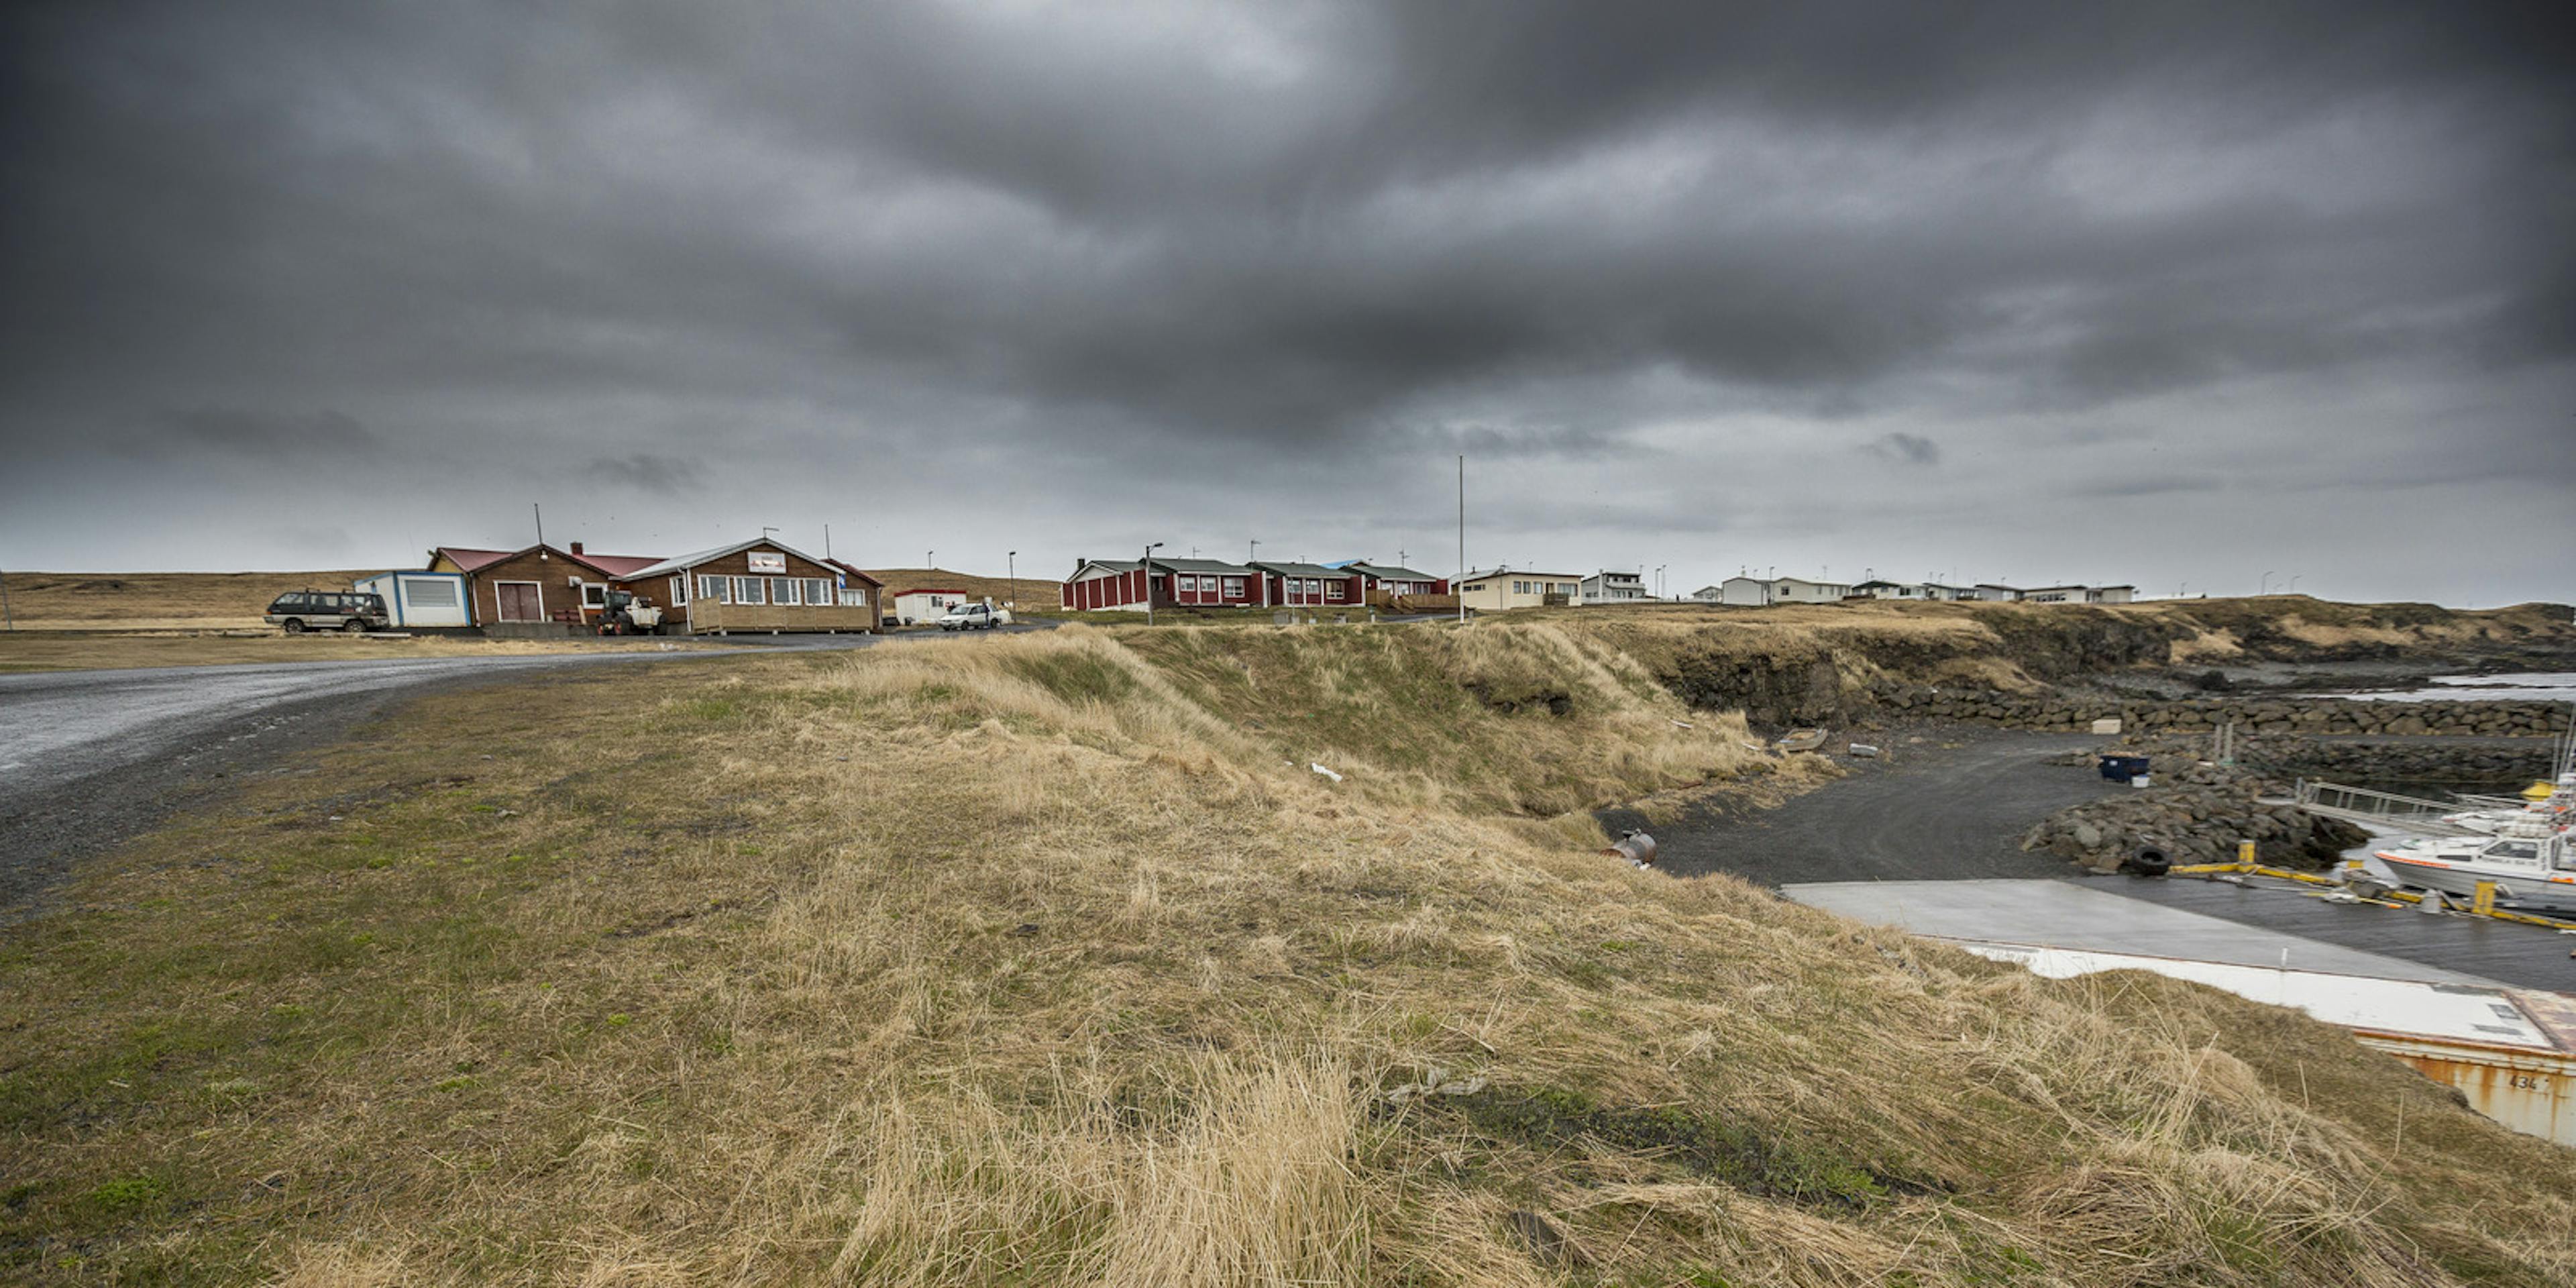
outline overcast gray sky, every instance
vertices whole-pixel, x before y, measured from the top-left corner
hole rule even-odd
[[[777,528],[854,560],[1039,573],[1160,539],[1171,554],[1397,558],[1452,569],[1455,454],[1468,453],[1468,559],[1571,570],[1666,565],[1676,594],[1743,568],[2251,593],[2263,572],[2337,598],[2576,600],[2576,58],[2553,5],[2317,4],[1103,3],[132,4],[20,0],[0,23],[0,567],[96,570],[396,566],[430,544],[523,545],[538,501],[551,539],[665,555]]]

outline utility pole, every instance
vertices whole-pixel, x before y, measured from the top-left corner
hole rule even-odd
[[[10,609],[5,582],[5,574],[0,572],[0,629],[14,631],[14,616]]]
[[[935,568],[935,550],[926,550],[924,566],[926,572]]]
[[[1008,551],[1007,560],[1009,587],[1012,608],[1016,609],[1016,574],[1015,570],[1016,550]]]
[[[1458,601],[1457,608],[1459,624],[1463,626],[1466,621],[1466,608],[1464,602],[1464,581],[1467,569],[1464,553],[1464,457],[1462,453],[1458,458],[1458,582],[1453,585]]]
[[[826,553],[826,557],[828,561],[833,557],[833,553],[830,532],[830,527],[827,522],[824,526]]]
[[[1165,543],[1157,542],[1146,545],[1140,563],[1140,569],[1143,581],[1143,593],[1147,609],[1149,626],[1154,625],[1151,580],[1151,552]]]
[[[541,505],[532,502],[532,508],[535,518],[536,542],[540,547],[544,546],[542,523]]]
[[[1251,538],[1248,542],[1248,551],[1247,564],[1257,561],[1257,549],[1261,541]]]

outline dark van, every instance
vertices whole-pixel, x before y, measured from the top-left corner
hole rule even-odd
[[[263,619],[291,634],[312,630],[332,630],[358,633],[388,627],[389,617],[381,596],[371,593],[298,591],[279,596],[269,607]]]

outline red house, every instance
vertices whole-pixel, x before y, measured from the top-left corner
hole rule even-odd
[[[1265,607],[1281,601],[1263,596],[1268,580],[1255,567],[1201,559],[1158,559],[1145,566],[1135,561],[1082,560],[1060,588],[1064,607],[1079,610],[1145,610],[1149,591],[1153,607]]]
[[[1403,596],[1445,595],[1449,593],[1449,583],[1447,579],[1396,565],[1379,565],[1364,559],[1342,565],[1346,570],[1357,573],[1362,578],[1364,593],[1370,595]]]
[[[1305,563],[1260,561],[1249,566],[1262,574],[1266,604],[1293,607],[1359,607],[1365,604],[1364,576],[1355,570]]]

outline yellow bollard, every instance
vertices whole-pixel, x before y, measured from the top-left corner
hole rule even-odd
[[[2250,839],[2240,840],[2237,852],[2237,858],[2240,863],[2251,865],[2256,862],[2256,842]]]
[[[2497,882],[2490,880],[2480,880],[2475,883],[2472,910],[2476,914],[2482,916],[2492,916],[2496,910],[2494,906],[2497,893]]]

